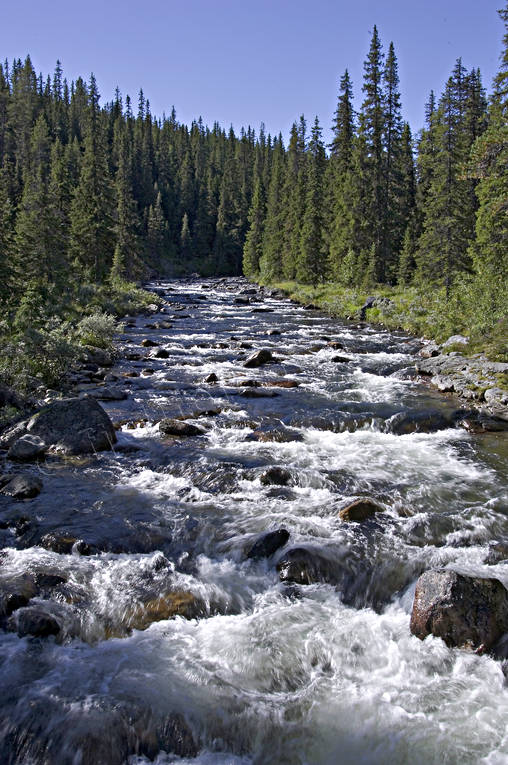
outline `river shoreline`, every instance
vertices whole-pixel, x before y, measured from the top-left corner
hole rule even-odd
[[[339,762],[421,764],[441,758],[473,765],[487,756],[508,755],[503,734],[508,708],[502,635],[506,618],[506,433],[469,431],[463,426],[470,416],[453,397],[428,389],[414,377],[414,363],[423,344],[406,333],[336,320],[238,280],[201,279],[151,285],[160,294],[159,312],[127,318],[114,358],[98,357],[74,372],[72,400],[54,399],[33,422],[4,441],[0,520],[1,661],[6,690],[0,727],[0,754],[9,765],[52,760],[71,765],[77,754],[85,765],[188,761],[250,765],[261,762],[324,765]]]

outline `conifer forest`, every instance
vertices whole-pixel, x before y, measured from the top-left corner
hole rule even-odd
[[[409,315],[416,304],[424,315],[430,294],[438,301],[439,315],[434,324],[483,336],[502,324],[508,302],[508,11],[498,12],[507,29],[499,70],[489,95],[478,68],[467,69],[459,58],[440,93],[430,92],[425,108],[425,127],[415,136],[402,116],[397,56],[392,43],[385,49],[374,26],[362,83],[352,83],[347,70],[342,74],[333,123],[333,141],[326,147],[318,117],[309,122],[303,115],[293,123],[287,147],[281,134],[273,136],[251,127],[235,132],[197,120],[189,126],[180,123],[175,112],[158,118],[141,90],[135,103],[118,91],[102,107],[94,75],[68,83],[59,61],[52,76],[37,74],[29,56],[0,66],[0,297],[3,318],[0,328],[3,344],[27,347],[28,357],[48,339],[65,344],[67,322],[75,323],[94,306],[118,312],[140,297],[133,285],[149,277],[178,276],[195,272],[204,275],[243,275],[265,284],[333,285],[337,291],[386,289],[419,298],[406,310]],[[353,87],[361,89],[363,99],[358,113],[353,106]]]

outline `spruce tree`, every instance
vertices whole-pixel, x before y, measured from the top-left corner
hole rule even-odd
[[[352,227],[351,200],[349,196],[352,180],[351,175],[353,164],[353,153],[355,130],[352,84],[347,68],[340,82],[340,93],[333,128],[334,136],[330,149],[330,158],[327,175],[327,191],[330,211],[328,223],[329,235],[329,259],[328,268],[333,278],[340,281],[343,279],[342,268],[344,260],[352,248]]]
[[[74,194],[71,211],[70,254],[78,266],[86,272],[91,280],[98,282],[105,278],[110,269],[115,245],[113,228],[114,224],[114,203],[113,188],[108,169],[105,140],[101,123],[99,107],[99,95],[93,74],[90,81],[89,95],[90,99],[83,155],[79,182]]]
[[[324,280],[326,273],[326,257],[323,225],[324,221],[324,178],[326,159],[318,118],[316,116],[309,143],[308,158],[307,189],[305,199],[305,208],[300,235],[300,249],[296,264],[296,275],[298,280],[304,283],[315,285]]]
[[[264,225],[266,203],[262,179],[258,173],[255,183],[254,192],[248,218],[249,226],[243,250],[243,273],[248,278],[254,279],[259,276],[260,264],[260,260],[262,256],[262,249]]]
[[[279,280],[283,274],[282,254],[284,239],[284,231],[283,227],[284,219],[283,196],[285,177],[285,155],[282,137],[280,134],[274,143],[270,179],[267,200],[266,215],[263,234],[262,249],[262,256],[260,260],[260,270],[263,280],[268,282]]]
[[[508,99],[508,4],[499,13],[505,25],[504,45],[500,69],[494,81],[494,89],[489,108],[489,124],[486,132],[477,139],[473,146],[470,173],[479,182],[476,188],[479,204],[476,220],[476,237],[470,251],[475,270],[474,310],[478,315],[481,328],[487,327],[495,321],[506,317],[506,307],[508,303]]]

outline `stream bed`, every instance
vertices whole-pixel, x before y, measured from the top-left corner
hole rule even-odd
[[[336,765],[508,763],[508,690],[502,660],[451,647],[431,635],[423,641],[410,634],[409,624],[416,579],[432,567],[498,579],[508,588],[508,561],[494,550],[508,545],[508,432],[469,433],[460,423],[460,402],[431,390],[414,377],[414,359],[423,343],[405,334],[338,320],[240,280],[197,279],[151,285],[166,302],[160,312],[131,319],[118,339],[119,356],[100,402],[118,429],[114,449],[78,459],[49,456],[33,470],[44,482],[40,495],[22,502],[0,496],[0,583],[25,582],[32,604],[58,623],[58,632],[47,637],[20,636],[14,629],[0,629],[0,761],[11,764],[202,763],[208,765]],[[380,511],[361,523],[349,522],[338,514],[353,501],[366,496],[376,502]],[[174,418],[196,427],[195,435],[160,434],[159,421]],[[308,578],[290,575],[301,559],[319,562],[320,575]],[[243,367],[251,355],[263,348],[272,358],[258,367]],[[101,396],[101,385],[83,383],[79,392]]]

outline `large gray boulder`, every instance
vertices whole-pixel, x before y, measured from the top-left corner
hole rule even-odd
[[[498,579],[467,576],[446,569],[428,570],[420,576],[417,583],[410,624],[411,631],[416,637],[423,639],[430,634],[442,638],[448,646],[473,649],[481,653],[490,650],[508,629],[508,591]]]
[[[75,455],[110,449],[116,441],[115,431],[112,423],[105,411],[94,399],[85,397],[66,399],[55,401],[42,409],[28,421],[27,428],[28,432],[39,437],[46,443],[64,454]]]

